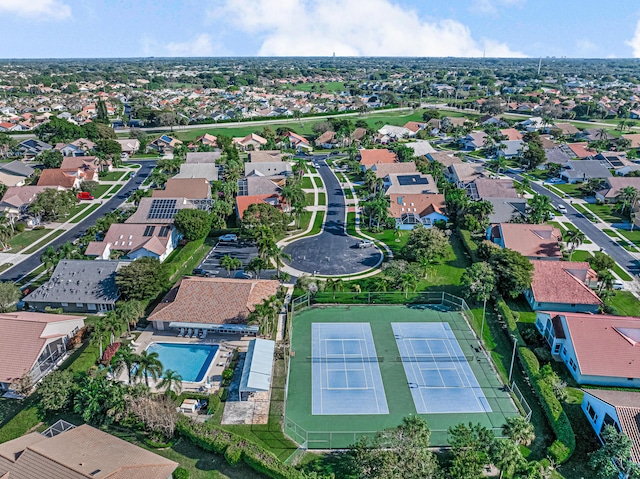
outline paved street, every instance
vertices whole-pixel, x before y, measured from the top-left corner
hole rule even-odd
[[[564,200],[557,195],[538,184],[531,182],[531,189],[535,192],[550,197],[552,204],[557,205],[564,205],[567,209],[566,217],[592,241],[600,247],[605,249],[606,254],[610,255],[621,266],[630,273],[635,274],[640,271],[638,261],[613,239],[604,233],[590,221],[575,209],[569,202]],[[519,175],[508,172],[507,176],[520,181],[524,179]]]
[[[16,281],[20,278],[40,265],[40,256],[43,250],[50,245],[56,247],[69,241],[72,241],[82,236],[87,228],[95,223],[97,219],[104,215],[117,209],[126,199],[128,194],[138,189],[154,168],[157,160],[135,161],[142,166],[136,170],[136,176],[127,182],[112,198],[107,200],[97,209],[91,214],[79,223],[74,225],[65,233],[60,236],[31,255],[25,260],[7,270],[0,275],[0,280],[5,281],[9,280]]]
[[[292,258],[290,265],[294,268],[311,274],[316,273],[322,275],[344,275],[358,273],[376,266],[379,262],[382,254],[377,247],[358,248],[358,239],[347,235],[345,227],[346,209],[344,194],[336,177],[326,164],[325,157],[317,155],[314,160],[319,164],[318,171],[326,187],[327,205],[325,224],[322,232],[318,235],[301,239],[289,244],[284,250]]]
[[[242,269],[254,258],[258,256],[258,251],[257,246],[241,242],[236,243],[219,243],[213,247],[198,267],[205,270],[213,276],[226,278],[230,276],[225,268],[220,265],[221,258],[227,255],[241,260],[243,265]],[[260,273],[260,279],[269,279],[276,274],[276,269],[271,270],[265,270]],[[234,274],[232,270],[231,274],[232,278]]]

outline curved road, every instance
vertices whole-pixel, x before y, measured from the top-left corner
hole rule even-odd
[[[566,217],[593,242],[605,250],[606,254],[612,257],[619,265],[632,274],[637,274],[640,269],[638,261],[613,239],[604,233],[582,214],[575,209],[570,203],[564,200],[554,193],[538,184],[531,182],[530,187],[535,192],[549,197],[553,205],[564,205],[567,210]],[[507,173],[508,176],[519,181],[523,179],[519,174]]]
[[[346,214],[346,207],[344,194],[338,180],[325,161],[326,156],[316,156],[315,161],[319,164],[318,171],[325,185],[327,197],[327,209],[324,227],[322,232],[315,236],[303,238],[288,245],[283,250],[291,256],[290,265],[294,268],[308,273],[333,276],[353,274],[373,268],[378,264],[382,256],[381,250],[374,246],[360,249],[357,245],[359,241],[357,238],[347,235],[345,226]]]
[[[134,162],[141,164],[140,168],[136,170],[136,176],[127,182],[115,195],[83,220],[61,235],[29,256],[28,258],[5,271],[0,276],[0,280],[5,281],[16,281],[36,268],[41,265],[40,256],[43,250],[48,246],[52,246],[56,247],[69,241],[72,241],[82,236],[86,229],[94,224],[98,218],[117,209],[126,199],[129,193],[139,188],[144,181],[150,174],[156,164],[156,160]]]

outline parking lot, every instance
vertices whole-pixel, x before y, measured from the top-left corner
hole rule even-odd
[[[258,256],[258,251],[256,246],[251,244],[240,241],[236,243],[217,243],[210,251],[198,267],[208,272],[213,277],[229,277],[227,270],[220,265],[220,261],[224,256],[228,255],[234,258],[241,260],[244,268],[252,259]],[[266,270],[261,272],[260,279],[270,279],[272,275],[276,275],[276,270]],[[232,278],[235,272],[232,269],[231,276]]]

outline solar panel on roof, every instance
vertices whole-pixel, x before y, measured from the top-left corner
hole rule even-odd
[[[167,237],[169,232],[169,227],[165,226],[162,226],[159,233],[159,237]]]
[[[154,199],[151,204],[148,216],[149,219],[172,219],[177,212],[176,205],[177,199]]]
[[[143,236],[147,237],[152,236],[155,230],[155,226],[147,226],[144,231]]]

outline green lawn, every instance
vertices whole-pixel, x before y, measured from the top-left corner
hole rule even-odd
[[[92,193],[95,198],[99,198],[103,196],[110,189],[112,185],[110,184],[100,184]]]
[[[76,218],[73,219],[69,222],[74,223],[78,223],[88,216],[94,211],[100,207],[100,204],[95,203],[95,204],[90,205],[85,211]]]
[[[306,189],[313,189],[314,187],[314,185],[311,178],[306,176],[302,178],[301,184],[301,188]]]
[[[631,292],[625,291],[616,291],[614,297],[606,303],[615,308],[618,314],[626,316],[640,316],[640,302]]]
[[[308,83],[288,84],[284,85],[285,88],[290,88],[294,90],[309,92],[313,91],[318,93],[323,92],[342,92],[345,88],[345,84],[342,82],[306,82]]]
[[[44,229],[36,230],[27,230],[23,232],[18,234],[9,240],[11,247],[10,253],[23,252],[27,248],[38,242],[42,237],[50,233],[53,229],[48,229]]]
[[[118,181],[129,175],[129,172],[116,171],[112,171],[110,172],[104,173],[99,175],[100,182],[101,181]]]
[[[123,185],[122,184],[118,184],[114,186],[113,187],[109,192],[110,195],[114,195],[116,193],[121,189]]]
[[[640,246],[640,230],[638,230],[630,231],[626,230],[619,229],[616,231],[626,238],[636,246]]]
[[[326,199],[326,195],[324,192],[320,192],[319,194],[318,192],[318,204],[321,205],[326,205],[327,201]]]
[[[59,236],[65,233],[65,230],[57,230],[48,237],[33,245],[27,249],[22,251],[23,254],[30,254],[36,251]]]
[[[613,210],[613,206],[608,204],[586,204],[586,206],[590,211],[594,213],[604,221],[610,223],[628,223],[629,221],[628,217],[624,217],[619,213]]]
[[[581,184],[554,184],[555,187],[571,197],[582,198],[583,196],[583,192],[580,188]]]
[[[323,186],[324,186],[321,178],[314,175],[313,180],[315,184],[318,188],[323,188]]]
[[[85,209],[88,205],[88,203],[84,202],[80,202],[70,210],[69,214],[64,217],[62,221],[66,220],[64,218],[71,218]]]

